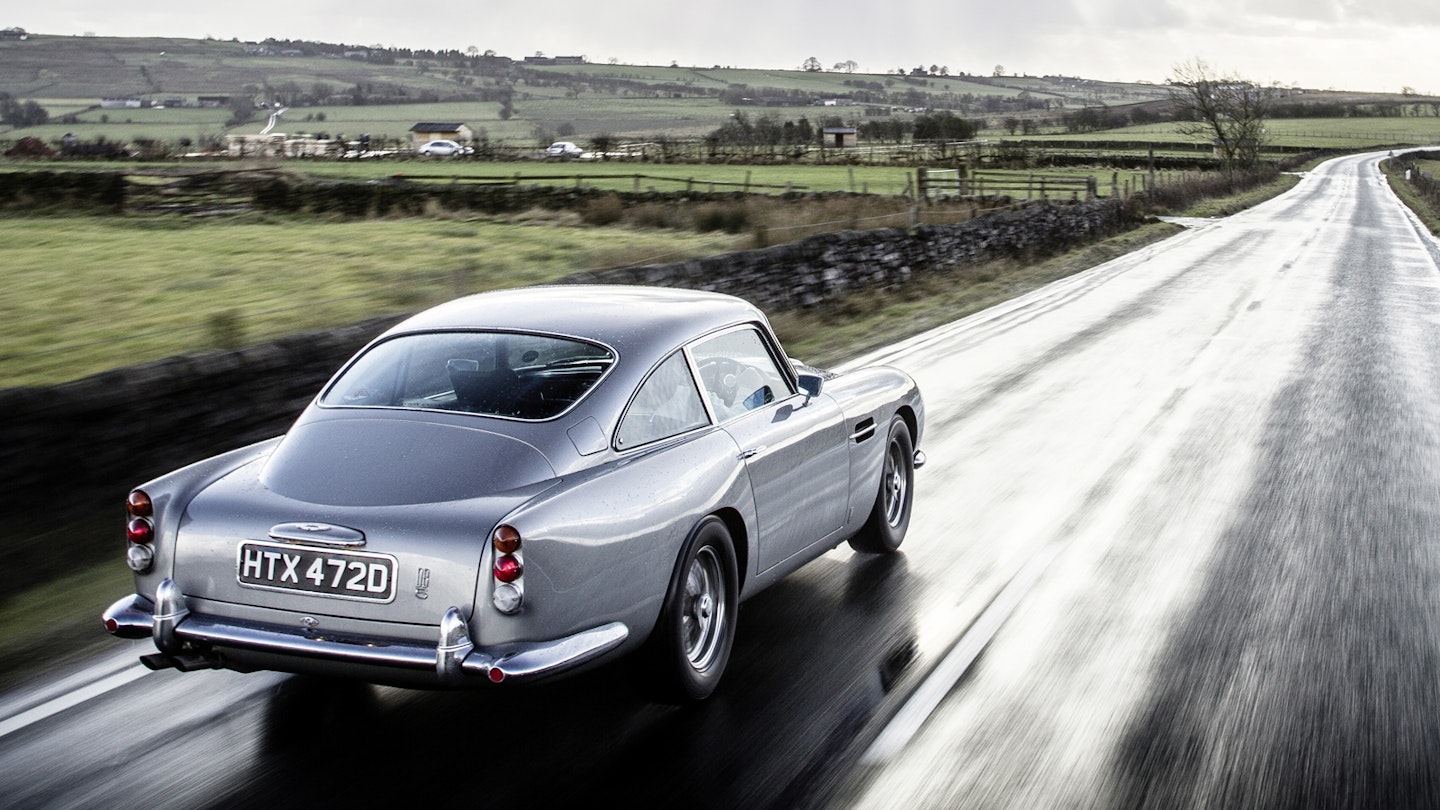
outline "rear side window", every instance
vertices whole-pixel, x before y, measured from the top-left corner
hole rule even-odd
[[[709,424],[709,419],[683,354],[677,352],[661,363],[639,388],[616,433],[616,447],[626,449],[673,436]]]
[[[558,416],[579,401],[604,375],[615,361],[614,353],[604,346],[570,338],[513,332],[456,332],[406,335],[373,346],[336,380],[319,400],[323,406],[403,408],[443,410],[539,421]]]

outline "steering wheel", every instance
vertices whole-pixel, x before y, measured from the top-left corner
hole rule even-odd
[[[740,364],[735,360],[725,357],[711,357],[700,361],[698,367],[700,375],[707,389],[718,396],[727,407],[732,405],[736,394],[737,382],[741,369]]]

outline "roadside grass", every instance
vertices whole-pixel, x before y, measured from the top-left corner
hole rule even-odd
[[[1433,235],[1440,236],[1440,208],[1421,195],[1410,183],[1406,182],[1403,169],[1392,160],[1381,161],[1381,167],[1391,188],[1406,206],[1410,208]],[[1440,161],[1418,161],[1417,165],[1421,168],[1433,172],[1440,168]]]
[[[1300,182],[1300,177],[1295,174],[1286,173],[1266,184],[1229,197],[1202,200],[1177,213],[1176,216],[1193,217],[1222,217],[1237,213],[1279,195],[1292,188]]]
[[[1266,120],[1266,143],[1275,146],[1323,149],[1358,149],[1404,144],[1425,144],[1440,143],[1440,118],[1432,115],[1390,118],[1270,118]],[[1085,133],[1054,132],[1025,137],[1021,140],[1053,143],[1084,142],[1189,143],[1208,155],[1210,148],[1206,137],[1181,134],[1173,121]],[[1005,138],[1004,134],[993,132],[994,137]]]
[[[25,591],[0,602],[0,690],[14,686],[32,674],[63,662],[84,660],[91,653],[115,648],[116,642],[103,628],[100,617],[103,610],[119,598],[135,591],[133,577],[123,558],[123,541],[122,537],[113,544],[116,550],[111,561],[83,568],[68,576]],[[119,539],[123,532],[118,529],[111,533]]]

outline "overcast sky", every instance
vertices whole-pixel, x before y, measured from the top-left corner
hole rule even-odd
[[[547,0],[527,3],[379,2],[375,0],[250,0],[238,3],[140,5],[103,0],[13,5],[0,22],[37,33],[112,36],[157,36],[257,40],[268,37],[434,49],[478,47],[516,58],[537,53],[586,56],[590,61],[793,69],[813,55],[826,67],[852,59],[862,72],[892,72],[896,69],[944,64],[950,71],[989,74],[999,64],[1009,73],[1054,74],[1117,81],[1164,81],[1177,64],[1199,57],[1221,72],[1260,82],[1313,88],[1397,92],[1406,87],[1440,95],[1440,0],[955,0],[734,0],[657,4],[628,0]]]

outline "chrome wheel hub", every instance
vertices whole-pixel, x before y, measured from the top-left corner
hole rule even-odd
[[[726,619],[724,587],[720,563],[713,549],[706,546],[699,552],[687,572],[681,619],[681,639],[684,652],[692,667],[699,671],[707,670],[714,662]]]

